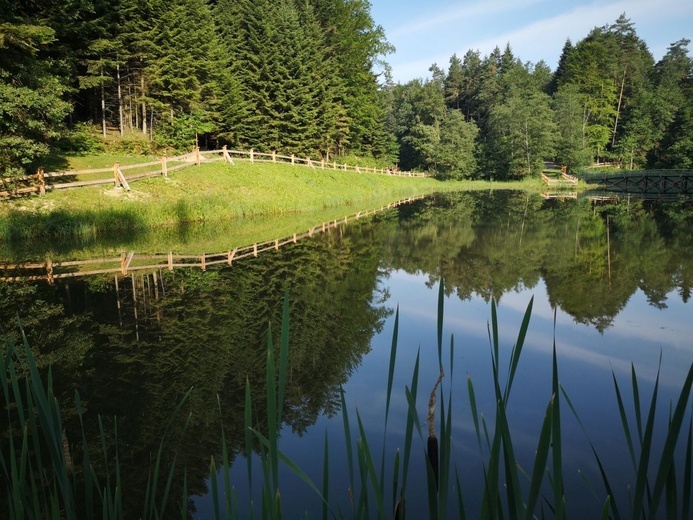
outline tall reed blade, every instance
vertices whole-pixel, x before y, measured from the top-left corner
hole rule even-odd
[[[55,399],[52,394],[52,378],[49,371],[49,375],[46,391],[41,383],[41,378],[30,347],[22,326],[18,318],[26,362],[29,369],[29,378],[34,383],[30,385],[33,400],[38,408],[38,421],[41,426],[51,460],[51,466],[54,470],[54,477],[60,490],[60,494],[62,498],[66,517],[71,518],[75,516],[74,493],[67,473],[62,438],[62,423]]]
[[[540,492],[550,449],[552,429],[554,405],[554,401],[558,397],[554,395],[548,405],[546,411],[536,451],[534,466],[531,479],[524,518],[530,520],[534,517],[534,512]]]
[[[340,386],[340,396],[342,420],[345,438],[346,453],[349,475],[349,483],[350,485],[349,491],[352,495],[355,491],[354,482],[354,465],[353,452],[350,427],[349,423],[348,412],[343,387]]]
[[[328,508],[327,504],[329,499],[329,447],[327,431],[326,430],[325,434],[323,458],[323,472],[322,495],[324,499],[322,507],[322,516],[323,520],[327,520],[328,516]]]
[[[394,323],[391,347],[388,374],[386,397],[386,404],[382,442],[383,446],[381,459],[380,476],[380,480],[384,481],[385,466],[386,440],[387,429],[392,389],[397,351],[398,330],[399,316],[399,306],[397,306]]]
[[[612,375],[621,422],[632,463],[635,470],[637,473],[637,465],[634,445],[633,445],[631,432],[626,413],[619,385],[614,373],[612,371]],[[633,381],[636,382],[635,373],[633,369]],[[639,438],[642,444],[642,437]],[[641,429],[639,425],[637,429]],[[637,387],[636,383],[635,387]]]
[[[509,369],[509,374],[504,395],[504,402],[507,402],[509,398],[511,388],[523,348],[532,312],[534,296],[532,296],[528,304],[521,324],[516,343],[513,349]],[[497,326],[493,328],[497,331]]]
[[[658,469],[649,510],[650,518],[655,516],[661,496],[664,489],[666,479],[669,472],[669,468],[673,466],[674,462],[674,454],[677,442],[681,429],[686,411],[689,406],[689,401],[693,384],[693,363],[691,363],[688,374],[682,388],[672,417],[669,423],[665,442]]]
[[[661,357],[654,386],[642,443],[640,457],[638,463],[635,488],[633,496],[632,509],[633,520],[639,520],[644,514],[645,499],[644,501],[646,487],[649,487],[648,474],[650,455],[652,449],[654,429],[661,363]],[[635,374],[634,379],[637,381]]]
[[[274,358],[274,350],[273,346],[271,324],[270,324],[267,341],[266,360],[266,392],[268,435],[269,442],[268,453],[268,457],[270,468],[272,488],[268,492],[273,497],[279,488],[278,475],[278,430],[279,426],[277,420],[278,416],[277,409],[276,376]]]
[[[438,362],[442,367],[442,353],[443,331],[444,302],[444,295],[445,297],[444,288],[444,277],[441,276],[441,279],[439,285],[438,299],[437,316],[437,340]]]
[[[693,452],[693,416],[689,421],[689,427],[686,446],[686,452],[684,466],[682,505],[682,509],[681,520],[684,520],[691,517],[690,514],[690,510],[691,496],[693,492],[692,472]]]
[[[252,419],[252,409],[251,390],[248,376],[246,377],[244,415],[244,428],[245,450],[246,466],[250,497],[253,496],[252,459],[253,450]]]
[[[417,354],[412,375],[411,385],[405,388],[405,394],[408,404],[408,410],[405,428],[405,438],[403,458],[402,485],[401,495],[406,496],[408,473],[412,444],[413,432],[415,425],[421,436],[419,426],[418,417],[416,411],[416,401],[417,395],[420,360],[420,351],[417,351]]]
[[[554,499],[554,512],[556,520],[562,520],[566,517],[562,456],[562,439],[560,405],[560,393],[556,343],[556,321],[557,311],[554,307],[553,332],[552,359],[552,393],[553,397],[552,418],[552,430],[551,434],[552,446],[551,450],[553,466],[553,479],[552,484]]]
[[[367,472],[371,480],[378,511],[379,518],[385,518],[384,499],[383,501],[384,491],[383,483],[378,480],[370,449],[360,415],[357,410],[356,414],[364,460]],[[364,479],[365,475],[363,473],[360,478]]]
[[[277,406],[277,421],[278,425],[282,425],[283,410],[285,391],[286,381],[288,370],[289,331],[289,301],[288,284],[285,288],[280,339],[279,388],[278,390],[279,394]]]

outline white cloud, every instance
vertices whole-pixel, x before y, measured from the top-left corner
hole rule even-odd
[[[483,56],[488,54],[497,46],[502,49],[509,42],[515,55],[525,61],[537,62],[543,59],[554,69],[566,39],[570,38],[574,43],[582,39],[595,27],[613,23],[623,12],[634,23],[638,34],[648,45],[656,60],[661,58],[671,43],[684,37],[693,39],[693,3],[689,0],[663,0],[657,3],[646,0],[622,0],[606,3],[591,2],[571,8],[561,13],[544,17],[540,0],[526,0],[512,4],[500,1],[455,6],[443,12],[396,28],[388,32],[388,37],[395,46],[403,50],[403,54],[390,57],[395,79],[401,81],[428,76],[428,68],[434,63],[446,67],[452,54],[462,56],[469,50],[479,50]],[[526,11],[534,9],[537,14],[535,21],[521,26],[516,26],[528,17]],[[482,27],[484,36],[478,36]]]
[[[462,20],[468,21],[470,19],[483,17],[483,18],[501,14],[508,14],[508,12],[522,10],[546,1],[547,0],[518,0],[510,4],[504,0],[493,0],[484,2],[477,2],[470,5],[458,4],[448,9],[441,13],[436,13],[431,16],[423,18],[396,28],[387,35],[392,38],[410,37],[431,30],[437,29]]]

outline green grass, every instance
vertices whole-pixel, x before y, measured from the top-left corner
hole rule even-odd
[[[324,170],[280,164],[238,162],[235,166],[219,163],[208,163],[172,172],[167,179],[156,177],[132,183],[132,191],[128,192],[110,185],[50,191],[45,197],[31,197],[0,202],[0,242],[23,241],[35,238],[96,238],[159,228],[169,228],[192,222],[216,223],[233,221],[244,217],[306,213],[341,207],[341,216],[372,208],[410,196],[460,190],[517,189],[540,191],[540,182],[532,179],[521,182],[507,183],[476,181],[440,181],[430,178],[403,178],[384,175]],[[116,156],[99,156],[99,160],[110,163]],[[96,165],[96,160],[90,159],[90,166]]]
[[[281,329],[276,347],[270,329],[266,352],[266,388],[257,390],[246,383],[245,406],[245,439],[248,482],[254,482],[252,458],[258,457],[262,486],[243,499],[260,518],[282,518],[282,497],[279,485],[279,466],[286,465],[315,492],[315,504],[322,505],[322,518],[405,518],[407,498],[426,495],[430,519],[467,518],[466,501],[470,498],[460,480],[453,453],[452,427],[463,406],[451,392],[452,384],[439,384],[454,377],[454,337],[447,348],[442,336],[444,289],[442,281],[439,288],[437,335],[438,380],[432,388],[423,421],[416,400],[421,391],[418,354],[405,394],[409,403],[403,447],[386,446],[379,455],[367,437],[357,409],[355,429],[343,391],[341,395],[344,439],[325,439],[323,473],[321,487],[279,449],[278,440],[283,418],[283,405],[288,373],[289,304],[285,294]],[[123,518],[122,480],[117,451],[117,419],[111,434],[100,421],[103,454],[89,454],[84,433],[81,447],[70,453],[64,442],[61,412],[53,393],[51,371],[43,384],[27,341],[19,348],[9,347],[0,360],[0,385],[9,422],[15,426],[9,438],[9,454],[0,453],[0,467],[6,482],[10,518],[78,518],[78,502],[90,513],[103,518]],[[563,485],[563,474],[560,403],[566,403],[579,420],[579,414],[560,385],[555,339],[553,347],[551,387],[546,389],[545,416],[535,439],[536,447],[532,471],[521,471],[514,452],[515,441],[507,413],[514,380],[521,359],[532,310],[530,300],[507,365],[502,367],[496,306],[492,303],[489,340],[496,407],[494,416],[479,414],[473,382],[467,377],[469,409],[484,467],[476,479],[484,484],[480,517],[494,519],[568,518],[571,506]],[[633,367],[630,390],[635,413],[635,426],[629,423],[621,387],[614,375],[614,389],[623,427],[624,439],[631,456],[633,485],[626,499],[615,497],[608,471],[592,447],[602,478],[602,518],[686,519],[690,517],[693,429],[690,415],[693,362],[675,403],[671,403],[661,450],[654,445],[659,379],[655,382],[649,405],[642,409],[640,385]],[[175,467],[175,455],[166,474],[161,470],[163,447],[173,421],[184,421],[186,429],[193,417],[179,417],[189,392],[182,399],[162,433],[158,451],[153,458],[141,518],[187,518],[187,483],[185,475],[182,496],[169,496]],[[241,504],[229,480],[230,467],[226,435],[221,426],[221,461],[211,460],[210,473],[216,518],[238,518]],[[352,501],[345,509],[328,495],[331,462],[329,443],[345,442]],[[395,315],[383,432],[387,427],[398,342],[399,313]],[[426,469],[426,485],[416,490],[407,485],[413,457],[423,457]],[[103,457],[105,467],[112,467],[108,477],[99,479],[91,464],[95,456]],[[254,392],[266,401],[267,417],[257,417],[251,406]],[[116,439],[115,455],[108,453],[105,438]],[[385,473],[386,457],[393,459],[391,475]],[[215,478],[219,470],[224,477],[223,491]],[[81,421],[83,411],[77,394],[77,414]]]

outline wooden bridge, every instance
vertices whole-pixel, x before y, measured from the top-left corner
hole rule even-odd
[[[135,271],[143,271],[156,272],[162,269],[172,271],[177,268],[186,268],[195,267],[205,270],[210,266],[221,264],[231,265],[242,258],[257,257],[260,253],[272,250],[277,250],[281,247],[307,237],[336,228],[343,224],[369,216],[416,200],[423,199],[422,195],[400,200],[371,210],[363,211],[337,219],[316,225],[304,232],[264,242],[237,247],[219,253],[185,254],[176,254],[172,251],[161,254],[137,254],[133,251],[121,252],[120,256],[116,256],[83,260],[57,261],[48,258],[43,262],[30,262],[11,264],[0,264],[0,282],[27,281],[46,281],[52,285],[57,279],[103,274],[112,274],[125,276]]]
[[[611,192],[630,193],[646,196],[656,196],[656,198],[677,198],[681,196],[693,196],[693,170],[682,170],[652,170],[605,172],[585,172],[578,174],[579,178],[590,184],[600,184],[604,190]]]

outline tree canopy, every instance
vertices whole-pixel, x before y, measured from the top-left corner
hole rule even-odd
[[[665,56],[657,63],[625,13],[612,23],[593,29],[580,41],[566,40],[555,72],[543,62],[523,62],[508,43],[483,57],[477,49],[451,57],[447,71],[433,63],[429,78],[393,84],[385,58],[393,50],[382,28],[373,21],[368,0],[71,0],[59,3],[47,0],[0,0],[0,175],[10,177],[42,167],[51,152],[77,150],[84,145],[85,125],[93,125],[107,142],[123,143],[137,135],[145,148],[189,150],[193,146],[230,146],[327,158],[336,155],[370,156],[405,169],[427,169],[444,178],[486,177],[500,179],[532,175],[541,170],[544,161],[552,160],[573,170],[601,160],[627,167],[691,168],[693,160],[693,60],[689,55],[687,38],[673,42]]]

